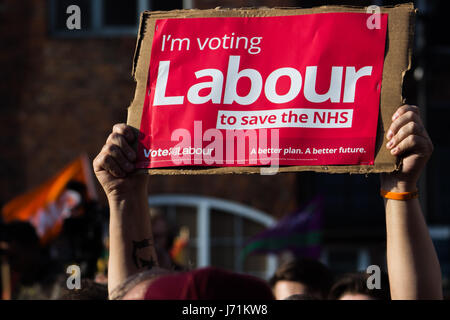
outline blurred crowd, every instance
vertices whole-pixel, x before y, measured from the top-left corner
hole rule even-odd
[[[17,221],[1,224],[0,241],[2,269],[1,277],[2,299],[30,299],[107,300],[108,262],[109,239],[108,228],[108,209],[100,206],[97,202],[83,200],[74,210],[75,214],[65,220],[60,234],[46,246],[42,245],[34,227],[29,222]],[[365,273],[353,273],[335,276],[329,268],[320,262],[309,258],[294,257],[282,263],[267,283],[276,299],[280,300],[373,299],[389,299],[389,288],[387,278],[384,274],[382,290],[368,290],[366,283],[369,275]],[[179,264],[173,260],[170,253],[173,248],[177,229],[159,209],[151,208],[150,213],[156,250],[160,267],[175,271],[187,271],[188,267]],[[68,288],[67,280],[71,274],[66,272],[69,265],[80,266],[81,276],[80,288]],[[207,272],[227,278],[232,274],[213,267],[211,270],[198,270],[199,274]],[[73,183],[67,187],[84,194],[81,184]],[[137,279],[133,279],[128,285],[142,280],[147,275],[142,275]],[[151,277],[155,276],[153,271]],[[210,298],[215,296],[204,296]]]
[[[84,202],[73,209],[78,213],[64,220],[63,228],[57,238],[47,245],[43,246],[34,228],[30,223],[17,221],[1,225],[0,240],[2,299],[21,299],[108,300],[108,255],[109,251],[108,210],[94,202]],[[216,268],[205,268],[187,272],[189,268],[174,261],[171,255],[177,230],[159,210],[152,208],[150,212],[156,250],[160,267],[173,271],[173,275],[162,277],[163,283],[158,286],[158,280],[152,284],[154,292],[159,292],[156,296],[145,296],[154,299],[171,299],[175,296],[184,299],[220,299],[235,295],[232,281],[239,281],[241,289],[247,282],[252,289],[241,293],[245,299],[246,294],[252,294],[256,298],[264,299],[273,297],[278,300],[390,300],[390,292],[387,274],[382,273],[380,289],[370,290],[367,284],[371,275],[363,271],[336,275],[325,265],[319,261],[308,258],[291,256],[288,260],[281,262],[278,268],[271,278],[265,281],[248,276],[236,274]],[[120,299],[128,295],[127,299],[141,298],[141,293],[134,295],[129,292],[138,284],[167,273],[161,269],[152,270],[137,274],[122,285],[114,299]],[[191,282],[184,285],[189,288],[199,286],[207,281],[210,287],[217,280],[221,289],[214,293],[204,289],[200,294],[177,296],[180,290],[165,292],[166,288],[177,287],[169,281],[170,277],[180,277],[174,281],[177,285],[187,281],[185,275],[193,274]],[[69,265],[76,265],[80,267],[81,281],[79,288],[69,288],[67,280],[70,275],[67,271]]]

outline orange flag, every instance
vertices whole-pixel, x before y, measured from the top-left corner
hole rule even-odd
[[[88,198],[92,200],[97,199],[92,172],[89,161],[86,155],[82,155],[64,168],[53,177],[36,188],[9,201],[2,209],[3,221],[7,223],[15,220],[28,221],[34,226],[42,244],[46,244],[57,236],[61,230],[64,219],[71,215],[71,209],[81,202],[81,196],[76,192],[70,190],[66,190],[66,186],[69,181],[76,181],[86,184]]]
[[[183,226],[180,231],[178,236],[176,238],[172,247],[170,251],[170,254],[173,260],[177,263],[181,265],[187,265],[188,261],[188,249],[190,234],[189,229],[185,226]]]

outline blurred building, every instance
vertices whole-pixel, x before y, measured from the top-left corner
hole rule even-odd
[[[3,78],[0,84],[0,134],[2,142],[0,192],[0,201],[5,202],[14,196],[40,183],[85,150],[92,160],[102,146],[114,123],[126,122],[126,109],[133,98],[135,84],[131,77],[132,58],[134,53],[139,12],[146,10],[168,10],[178,8],[202,8],[252,6],[295,6],[308,7],[326,4],[377,5],[392,4],[405,1],[321,1],[269,0],[265,1],[209,0],[130,0],[124,1],[102,0],[1,0],[0,5],[0,68]],[[193,265],[214,264],[241,271],[251,271],[262,275],[271,262],[257,257],[250,263],[237,261],[238,250],[243,241],[280,217],[296,209],[319,193],[325,197],[324,260],[338,272],[360,269],[372,264],[384,265],[385,253],[384,209],[379,195],[378,176],[333,175],[310,173],[289,174],[270,176],[250,175],[236,176],[151,176],[150,194],[158,195],[153,205],[161,207],[180,225],[189,225],[194,242]],[[428,222],[432,225],[444,272],[449,275],[450,198],[446,196],[450,191],[446,165],[450,162],[449,127],[445,119],[450,113],[450,81],[450,36],[445,31],[447,2],[442,0],[428,1],[415,1],[420,11],[417,22],[413,67],[406,77],[404,94],[408,102],[420,105],[435,146],[435,152],[421,184],[421,195]],[[66,7],[76,3],[82,11],[82,28],[78,32],[66,28]],[[210,247],[204,247],[205,239],[210,239]],[[162,194],[175,197],[171,198],[158,197]]]

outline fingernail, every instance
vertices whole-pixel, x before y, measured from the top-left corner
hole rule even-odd
[[[387,148],[391,148],[393,144],[393,141],[389,141],[386,145]]]
[[[392,131],[390,130],[389,130],[386,137],[387,137],[388,140],[390,140],[393,136],[394,135]]]
[[[398,117],[398,113],[394,113],[393,118],[392,116],[392,121],[396,120]]]
[[[391,154],[396,154],[398,152],[398,148],[395,148],[391,150]]]

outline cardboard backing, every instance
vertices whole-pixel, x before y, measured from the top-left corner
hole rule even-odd
[[[393,113],[404,103],[402,92],[403,79],[406,71],[410,69],[414,31],[414,22],[416,10],[411,2],[395,6],[380,7],[382,13],[388,13],[388,25],[382,83],[380,112],[379,112],[374,165],[307,166],[280,166],[279,172],[288,172],[309,171],[335,173],[356,173],[365,174],[370,173],[391,172],[397,170],[400,165],[400,160],[390,154],[388,150],[382,146],[386,144],[385,132],[390,125]],[[141,15],[138,37],[133,63],[132,74],[136,82],[135,96],[128,110],[127,124],[139,131],[146,92],[146,87],[151,56],[151,48],[153,40],[153,34],[156,19],[212,17],[254,17],[298,15],[318,13],[345,12],[355,12],[366,13],[366,7],[337,6],[323,6],[308,9],[294,8],[251,8],[229,9],[221,8],[202,10],[145,11]],[[182,174],[247,174],[260,172],[260,167],[210,167],[183,167],[148,169],[140,170],[152,174],[175,175]]]

